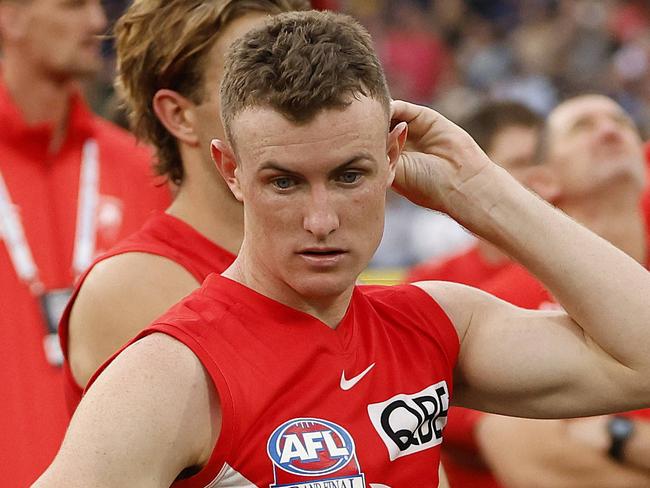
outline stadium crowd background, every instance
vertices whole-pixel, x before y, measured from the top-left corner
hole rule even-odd
[[[608,95],[620,103],[633,118],[646,139],[650,128],[650,2],[641,0],[315,0],[314,6],[350,13],[360,20],[372,33],[386,70],[393,97],[430,105],[454,121],[461,121],[487,100],[515,100],[523,103],[544,116],[561,100],[578,93],[591,92]],[[444,217],[419,209],[397,196],[391,196],[384,240],[372,264],[376,268],[403,268],[434,256],[441,256],[469,245],[473,238]],[[127,123],[113,93],[114,59],[110,38],[104,44],[105,67],[101,75],[90,87],[88,99],[97,112],[123,125]],[[125,0],[104,0],[109,20],[115,20],[129,2]]]
[[[313,6],[351,13],[371,31],[386,70],[393,97],[409,100],[432,106],[459,123],[488,100],[514,100],[524,103],[544,117],[559,101],[576,94],[590,92],[608,95],[621,104],[639,126],[646,141],[650,132],[650,1],[639,0],[312,0]],[[471,245],[475,239],[446,217],[414,206],[397,195],[390,194],[384,239],[372,264],[380,281],[400,280],[400,271],[434,256],[443,256]],[[104,66],[99,76],[87,87],[87,98],[96,112],[124,126],[128,125],[114,93],[114,53],[111,40],[107,35],[103,45]],[[107,15],[112,24],[130,2],[125,0],[103,0]]]

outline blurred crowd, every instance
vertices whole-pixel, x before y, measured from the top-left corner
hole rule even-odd
[[[623,106],[645,134],[650,127],[650,3],[643,0],[326,0],[314,3],[349,13],[360,19],[372,33],[387,71],[393,96],[434,106],[453,120],[461,120],[488,98],[519,100],[544,115],[561,100],[573,94],[588,92],[607,94]],[[101,80],[103,87],[99,94],[104,96],[112,78],[112,49],[108,39],[105,45],[107,68]],[[115,19],[127,4],[128,0],[104,0],[109,19]]]
[[[644,177],[650,131],[650,0],[312,0],[312,5],[353,14],[370,30],[384,65],[393,97],[432,106],[465,128],[493,160],[530,189],[647,266],[650,219],[650,193]],[[94,26],[81,22],[84,7],[70,7],[72,13],[49,19],[47,9],[34,17],[32,31],[24,34],[9,21],[24,4],[0,1],[0,27],[4,36],[0,107],[5,158],[0,163],[0,233],[8,251],[0,253],[4,293],[0,295],[1,346],[6,365],[0,368],[0,384],[7,385],[9,414],[0,416],[0,431],[16,431],[0,448],[0,472],[11,468],[16,487],[46,466],[67,422],[60,385],[62,357],[56,328],[68,298],[77,296],[71,285],[97,255],[140,227],[153,209],[164,209],[171,199],[166,186],[150,181],[151,150],[134,144],[133,136],[112,126],[88,111],[77,91],[77,81],[92,75],[84,93],[93,111],[127,129],[128,122],[114,89],[116,51],[110,34],[103,38],[101,70],[89,67],[98,58],[91,42],[81,42],[113,24],[131,2],[124,0],[102,0],[105,16],[97,1],[87,3]],[[548,482],[547,486],[624,487],[649,486],[650,409],[618,420],[637,427],[625,454],[606,452],[611,433],[601,420],[545,423],[452,410],[445,433],[445,461],[453,487],[528,488],[532,476]],[[496,248],[478,240],[446,216],[417,207],[395,193],[389,193],[384,238],[365,278],[366,282],[439,279],[472,285],[526,309],[558,309],[555,298],[529,273]],[[241,232],[239,209],[228,190],[210,179],[215,168],[206,149],[215,133],[212,98],[196,102],[190,94],[166,96],[155,115],[159,120],[148,135],[158,153],[165,144],[182,149],[170,159],[182,169],[172,192],[180,206],[205,195],[206,212],[191,209],[186,220],[204,234],[195,236],[181,220],[174,223],[180,235],[202,240],[206,255],[232,260],[240,241],[224,238],[228,224],[234,234]],[[152,97],[136,88],[158,84],[138,82],[149,72],[133,70],[132,97],[148,108]],[[62,44],[42,42],[41,33],[68,22],[82,34],[51,35]],[[194,110],[196,127],[177,123],[175,105]],[[204,280],[200,272],[187,282],[180,298]],[[223,255],[214,252],[211,231],[219,232]],[[128,281],[134,289],[150,291],[147,286],[132,285],[139,279],[134,267]],[[78,214],[96,216],[87,230]],[[202,218],[231,218],[223,227]],[[33,454],[33,436],[39,436],[40,458]],[[134,308],[147,308],[128,291]],[[136,329],[149,321],[133,314]],[[218,269],[213,263],[201,263],[209,272]],[[553,484],[555,474],[569,484]],[[230,215],[224,201],[237,207]],[[122,319],[123,307],[111,307]],[[229,197],[219,201],[219,190]],[[28,59],[23,52],[39,54]],[[75,381],[68,369],[66,380]]]
[[[314,5],[353,14],[371,31],[385,67],[393,97],[430,105],[454,121],[461,122],[488,100],[510,100],[519,101],[541,115],[546,115],[560,101],[573,95],[588,92],[605,94],[617,101],[633,119],[645,137],[650,129],[650,2],[641,0],[315,0]],[[373,268],[403,268],[436,256],[442,256],[471,245],[473,238],[445,217],[413,206],[396,195],[391,195],[385,238],[372,264]],[[109,37],[104,44],[105,68],[90,90],[89,101],[96,111],[121,125],[128,124],[113,93],[114,53]],[[129,2],[125,0],[104,0],[109,22],[117,18]]]

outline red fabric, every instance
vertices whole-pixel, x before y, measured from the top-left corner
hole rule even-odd
[[[75,381],[67,360],[68,333],[70,313],[80,290],[87,276],[96,264],[116,255],[132,252],[148,253],[164,257],[175,262],[187,270],[201,284],[209,274],[214,272],[221,273],[234,261],[235,255],[227,251],[211,241],[183,221],[163,212],[156,212],[143,226],[140,230],[125,239],[95,261],[77,282],[71,298],[61,319],[59,330],[61,345],[66,360],[63,366],[65,395],[70,415],[72,414],[80,402],[83,390]]]
[[[627,412],[625,415],[629,417],[641,419],[650,421],[650,409],[644,409],[642,410],[638,410],[630,412]]]
[[[407,274],[406,281],[411,282],[434,280],[450,281],[476,287],[502,270],[509,264],[508,260],[497,263],[490,263],[484,260],[481,255],[478,247],[474,246],[468,250],[445,259],[444,260],[436,259],[423,263],[412,268]]]
[[[516,263],[510,263],[503,271],[491,279],[483,283],[481,289],[500,298],[523,308],[534,309],[556,308],[557,305],[551,295],[537,279],[522,266]]]
[[[218,275],[210,275],[202,287],[173,308],[140,336],[160,332],[171,335],[188,346],[203,363],[217,389],[222,409],[222,428],[218,442],[209,462],[197,475],[172,486],[190,488],[207,486],[226,464],[258,487],[310,482],[329,487],[325,481],[343,476],[365,475],[365,484],[344,484],[351,487],[379,484],[396,487],[437,487],[440,436],[434,432],[444,419],[447,392],[451,395],[452,374],[457,358],[459,343],[455,328],[439,306],[421,289],[408,285],[389,287],[356,287],[347,313],[337,328],[332,329],[313,317],[272,300],[238,283]],[[353,439],[355,448],[336,439],[336,445],[355,455],[332,472],[315,476],[299,476],[275,467],[268,451],[273,449],[272,433],[285,422],[298,419],[322,419],[345,429]],[[421,450],[389,459],[389,452],[400,454],[400,448],[389,438],[382,440],[380,417],[395,429],[410,429],[399,433],[401,439],[418,438],[410,447]],[[321,440],[316,459],[302,464],[308,471],[331,461],[332,451]],[[351,379],[372,366],[360,381],[345,392],[340,386],[342,374]],[[418,405],[414,398],[426,402],[428,413],[436,412],[418,428]],[[301,429],[309,429],[313,422],[301,422],[294,437],[300,441]],[[276,440],[279,447],[289,442],[282,436]]]
[[[168,189],[155,187],[149,168],[151,153],[144,148],[137,146],[132,136],[113,125],[92,115],[78,95],[72,98],[67,136],[58,154],[47,154],[52,132],[50,125],[27,126],[4,85],[0,80],[0,170],[6,182],[11,198],[17,209],[42,280],[49,290],[71,287],[74,279],[71,263],[77,211],[77,199],[82,145],[90,136],[98,142],[100,156],[100,196],[98,212],[97,251],[105,250],[140,226],[152,209],[164,208],[170,202]],[[46,330],[38,301],[17,277],[4,242],[0,241],[0,355],[0,384],[2,388],[3,410],[0,416],[0,471],[4,488],[29,486],[51,461],[59,445],[68,421],[62,387],[62,369],[49,365],[44,354],[43,342]]]
[[[389,32],[383,43],[381,51],[383,64],[386,70],[387,78],[396,98],[412,100],[423,102],[430,102],[435,96],[441,76],[448,62],[448,54],[444,43],[430,31],[426,30],[409,31],[401,30]]]

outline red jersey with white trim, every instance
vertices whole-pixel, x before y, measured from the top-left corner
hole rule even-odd
[[[210,276],[199,290],[190,295],[139,336],[162,332],[186,344],[203,363],[218,391],[222,410],[222,427],[218,443],[207,465],[196,476],[174,483],[174,487],[298,488],[437,487],[440,444],[452,390],[452,375],[460,345],[454,326],[436,302],[425,291],[410,285],[388,287],[356,286],[346,315],[335,330],[313,317],[281,304],[219,274]]]
[[[96,260],[81,277],[77,283],[59,324],[59,335],[64,356],[64,386],[69,413],[72,414],[80,402],[83,390],[74,379],[68,361],[68,334],[70,313],[80,290],[88,274],[98,263],[117,255],[133,252],[157,255],[171,260],[184,268],[201,284],[210,273],[221,273],[234,261],[235,255],[215,244],[182,220],[163,212],[157,212],[148,219],[141,229],[124,240]]]
[[[153,155],[146,147],[137,145],[131,134],[92,114],[78,94],[71,96],[65,139],[56,154],[49,151],[54,129],[50,124],[28,125],[4,84],[0,79],[0,172],[8,190],[8,195],[24,233],[41,281],[48,292],[71,288],[75,278],[73,267],[73,249],[75,244],[80,176],[83,148],[87,141],[95,140],[98,150],[99,177],[95,216],[96,231],[93,235],[96,253],[103,252],[140,227],[153,209],[165,209],[170,200],[168,188],[156,185],[150,166]],[[28,487],[45,469],[56,453],[68,422],[62,386],[62,369],[53,359],[49,330],[40,300],[18,276],[8,250],[7,228],[0,222],[0,391],[2,399],[2,414],[0,418],[0,477],[3,488]]]

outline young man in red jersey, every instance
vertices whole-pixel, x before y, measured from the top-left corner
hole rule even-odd
[[[219,109],[219,85],[221,81],[225,51],[234,40],[263,21],[270,14],[308,8],[307,0],[197,0],[149,1],[135,0],[119,20],[115,29],[117,50],[118,84],[126,99],[136,134],[153,145],[157,151],[159,173],[166,176],[178,186],[174,201],[166,212],[153,215],[141,230],[99,258],[78,283],[60,326],[61,341],[67,360],[64,366],[66,374],[65,388],[70,412],[76,408],[88,379],[105,360],[168,308],[200,285],[208,274],[225,270],[234,259],[243,235],[243,216],[241,204],[233,197],[212,163],[209,146],[213,137],[223,137],[223,130],[216,114]]]
[[[549,115],[541,146],[542,165],[549,170],[555,195],[552,202],[568,214],[628,254],[644,266],[649,267],[650,213],[640,202],[645,185],[645,158],[638,132],[630,118],[616,102],[601,95],[583,95],[566,100]],[[647,447],[650,443],[649,409],[631,413],[621,418],[611,417],[563,422],[542,422],[486,415],[470,411],[455,411],[450,412],[450,425],[459,424],[466,435],[477,443],[451,457],[460,465],[465,465],[464,473],[478,478],[482,470],[477,468],[483,458],[505,487],[527,486],[530,479],[535,479],[540,487],[581,486],[600,488],[643,486],[650,484],[650,465]],[[513,263],[492,279],[483,283],[480,288],[523,308],[538,309],[560,308],[557,301],[542,283],[520,265]],[[497,481],[491,480],[475,486],[494,486]]]
[[[101,67],[100,36],[107,26],[100,0],[63,1],[59,0],[0,0],[0,41],[3,47],[0,67],[0,289],[0,380],[3,403],[0,419],[0,471],[4,488],[23,487],[32,482],[53,457],[63,437],[68,420],[62,388],[61,350],[58,346],[56,327],[74,281],[96,257],[142,225],[152,210],[164,208],[169,202],[169,190],[153,179],[150,150],[138,145],[132,135],[93,114],[83,100],[81,84],[97,74]]]
[[[158,320],[102,370],[78,407],[59,455],[35,486],[244,486],[435,487],[438,481],[435,473],[449,401],[510,415],[563,416],[600,413],[650,404],[650,361],[648,357],[650,276],[630,258],[533,195],[489,159],[466,133],[430,109],[391,100],[369,34],[347,16],[309,12],[276,15],[262,28],[245,35],[229,55],[222,86],[222,114],[228,142],[214,141],[213,156],[232,193],[244,204],[245,233],[239,256],[225,273],[208,278],[202,287]],[[393,287],[359,287],[354,284],[381,239],[386,192],[392,183],[415,203],[448,212],[469,229],[496,244],[540,275],[570,313],[524,311],[469,287],[436,281]],[[409,151],[402,153],[409,127]]]

